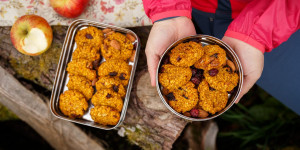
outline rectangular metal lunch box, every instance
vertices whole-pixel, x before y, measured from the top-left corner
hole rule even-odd
[[[87,20],[79,19],[72,22],[67,31],[64,43],[62,49],[59,61],[52,92],[50,102],[50,109],[53,115],[61,119],[62,119],[80,124],[106,130],[110,130],[115,128],[122,124],[122,123],[125,118],[126,113],[131,91],[138,59],[140,47],[140,41],[137,35],[133,31],[123,28],[101,23]],[[134,36],[136,40],[133,43],[135,52],[134,61],[129,63],[132,67],[130,77],[122,110],[120,114],[120,118],[118,123],[114,126],[105,126],[94,122],[90,115],[90,111],[93,106],[89,100],[89,106],[88,111],[84,114],[82,118],[73,119],[66,116],[60,111],[59,106],[59,97],[64,91],[68,90],[67,85],[69,79],[67,71],[66,72],[67,64],[71,61],[72,53],[76,48],[75,37],[76,33],[80,30],[89,27],[87,26],[92,26],[101,29],[109,28],[113,30],[124,34],[128,33]],[[106,60],[102,57],[101,63]]]
[[[221,40],[212,36],[199,34],[197,35],[196,35],[185,37],[176,41],[168,47],[166,51],[162,55],[157,68],[156,75],[156,85],[158,93],[162,101],[165,105],[171,112],[184,119],[192,121],[204,121],[212,119],[222,114],[228,110],[235,102],[240,94],[243,83],[243,71],[242,66],[237,55],[233,49],[231,47]],[[199,43],[203,46],[208,45],[217,45],[221,47],[221,48],[225,50],[227,59],[231,60],[234,64],[237,69],[237,72],[239,76],[239,81],[237,87],[237,88],[232,94],[228,94],[228,101],[226,107],[221,111],[213,115],[211,115],[205,118],[194,118],[185,116],[182,114],[177,112],[170,106],[165,98],[162,93],[162,87],[160,83],[158,81],[158,77],[159,71],[162,65],[162,62],[167,53],[170,51],[179,44],[189,42],[189,41],[193,41]]]

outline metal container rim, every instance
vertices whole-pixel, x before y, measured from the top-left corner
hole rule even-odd
[[[197,35],[188,36],[180,39],[172,43],[165,51],[161,57],[158,64],[156,72],[156,85],[157,91],[161,99],[161,100],[164,104],[171,112],[184,119],[192,121],[205,121],[213,119],[219,116],[231,108],[232,106],[236,101],[241,92],[241,88],[243,85],[243,71],[241,63],[237,55],[233,49],[227,44],[221,40],[215,37],[208,35],[201,34],[197,34]],[[164,97],[161,91],[160,83],[158,81],[158,76],[161,63],[164,57],[168,52],[170,50],[176,45],[180,43],[180,41],[188,40],[194,38],[208,38],[218,42],[224,46],[229,53],[233,56],[234,60],[237,64],[238,65],[239,77],[239,87],[237,91],[237,93],[231,102],[219,113],[209,117],[205,118],[195,118],[184,116],[184,115],[179,113],[172,108],[167,102]]]

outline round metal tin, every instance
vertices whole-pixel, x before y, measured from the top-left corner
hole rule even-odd
[[[242,66],[238,57],[232,48],[226,44],[226,43],[219,39],[212,36],[199,34],[198,35],[190,36],[181,39],[175,42],[168,47],[161,57],[160,61],[159,61],[156,73],[156,85],[158,93],[162,101],[171,112],[184,119],[194,121],[204,121],[212,119],[216,117],[217,117],[225,112],[234,104],[238,97],[240,93],[243,83],[243,71]],[[158,76],[160,68],[162,64],[162,61],[165,55],[172,49],[179,44],[182,43],[189,42],[187,41],[192,41],[197,42],[202,44],[202,46],[209,45],[218,45],[226,51],[227,59],[231,60],[237,68],[237,72],[239,76],[239,82],[237,88],[234,93],[230,94],[228,94],[228,101],[226,107],[221,111],[220,111],[213,115],[209,115],[208,117],[204,118],[194,118],[185,116],[182,114],[177,112],[171,107],[170,106],[167,101],[164,97],[161,91],[162,87],[158,81]]]

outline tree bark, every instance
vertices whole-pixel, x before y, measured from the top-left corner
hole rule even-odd
[[[184,134],[184,138],[187,139],[189,145],[189,149],[192,150],[216,150],[216,141],[218,130],[219,130],[217,124],[212,120],[208,121],[202,122],[194,122],[187,127]]]
[[[11,42],[10,37],[10,31],[11,27],[0,27],[0,61],[1,61],[0,65],[14,75],[27,79],[51,91],[55,76],[55,74],[62,46],[66,32],[67,28],[66,26],[58,26],[53,28],[53,41],[51,47],[46,52],[41,55],[37,56],[30,56],[22,54],[15,49]]]
[[[171,149],[174,142],[180,135],[187,123],[184,119],[182,119],[169,111],[162,102],[157,92],[156,88],[151,86],[149,73],[145,70],[139,72],[138,76],[135,79],[135,83],[132,90],[128,109],[125,120],[122,127],[119,131],[120,135],[127,135],[130,141],[134,142],[141,147],[145,149]]]
[[[14,77],[1,67],[0,68],[0,102],[11,110],[21,119],[27,123],[35,129],[42,137],[46,139],[53,148],[58,149],[79,149],[77,150],[86,149],[103,149],[102,145],[89,137],[75,125],[69,122],[56,118],[51,114],[49,109],[49,105],[45,103],[40,97],[34,94],[18,82]]]

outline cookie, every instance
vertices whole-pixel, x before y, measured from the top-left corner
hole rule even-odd
[[[176,111],[180,113],[183,113],[189,111],[197,105],[199,99],[197,89],[193,88],[196,86],[191,82],[188,82],[188,83],[183,86],[182,86],[170,93],[166,97],[168,100],[169,105]],[[170,95],[173,94],[173,97]]]
[[[100,77],[107,76],[108,76],[119,79],[124,86],[126,86],[127,85],[130,78],[131,68],[125,61],[121,60],[108,60],[104,62],[103,62],[98,69],[98,74]]]
[[[104,77],[100,77],[98,81],[96,83],[96,87],[97,91],[98,91],[102,89],[111,89],[115,92],[117,93],[123,98],[125,97],[126,91],[124,87],[121,83],[121,82],[118,78],[114,78],[107,76],[102,76]]]
[[[93,68],[92,62],[85,59],[75,59],[68,63],[67,70],[70,75],[76,75],[85,77],[90,80],[92,81],[93,80],[96,78],[96,71],[91,69]]]
[[[228,95],[227,92],[217,90],[210,87],[206,80],[204,80],[199,84],[198,88],[199,96],[199,107],[208,112],[212,114],[214,114],[222,110],[226,107],[228,99]]]
[[[204,56],[203,56],[194,64],[195,68],[206,70],[209,70],[215,68],[219,68],[225,65],[226,63],[226,52],[222,48],[217,45],[206,45],[208,46],[204,46]]]
[[[224,91],[224,92],[233,90],[235,86],[236,87],[237,86],[239,77],[237,73],[233,72],[232,71],[229,67],[223,67],[225,68],[213,69],[209,70],[204,72],[204,76],[206,80],[212,88],[213,88],[220,91]]]
[[[130,40],[126,38],[126,36],[120,33],[116,32],[113,33],[108,35],[107,36],[104,40],[104,44],[101,47],[101,53],[106,60],[113,59],[119,59],[127,61],[131,56],[132,55],[133,47],[133,46]]]
[[[83,45],[78,45],[76,49],[73,53],[72,55],[72,59],[85,59],[91,61],[99,60],[100,58],[99,48],[93,46]]]
[[[102,31],[99,29],[95,27],[90,26],[86,28],[78,31],[75,37],[75,41],[77,45],[87,45],[99,47],[102,45],[104,36]]]
[[[94,88],[92,86],[92,82],[87,79],[87,78],[80,76],[71,76],[69,77],[69,81],[67,85],[67,86],[69,90],[76,90],[83,94],[87,100],[91,99],[93,95],[94,91]]]
[[[92,119],[97,123],[104,125],[116,125],[118,122],[120,118],[120,113],[114,109],[108,106],[94,106],[96,107],[92,108],[90,114]]]
[[[84,96],[84,95],[77,91],[73,90],[69,90],[60,95],[59,103],[59,107],[62,113],[67,116],[71,118],[81,118],[84,114],[88,107],[88,104]]]
[[[204,52],[203,48],[202,48],[201,44],[194,42],[191,41],[186,43],[181,43],[171,50],[170,55],[170,61],[173,65],[183,67],[189,67],[191,66],[203,56]]]
[[[98,91],[97,91],[93,97],[92,98],[91,102],[96,106],[102,105],[109,106],[115,109],[119,112],[121,112],[123,107],[123,101],[120,96],[120,95],[113,91],[114,90],[108,89],[102,89]]]
[[[191,69],[188,67],[180,67],[169,64],[164,64],[166,65],[162,65],[160,71],[162,72],[160,73],[159,74],[159,82],[163,87],[169,89],[167,90],[171,90],[176,89],[185,84],[191,79],[192,73]]]

